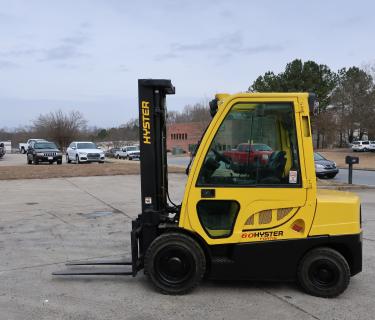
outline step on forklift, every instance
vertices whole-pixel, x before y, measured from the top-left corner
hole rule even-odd
[[[352,193],[317,189],[314,164],[312,136],[310,125],[310,114],[316,107],[314,95],[306,93],[262,93],[218,94],[210,103],[211,121],[199,142],[186,171],[188,175],[182,204],[176,205],[170,200],[168,187],[166,135],[166,96],[176,93],[170,80],[158,79],[139,79],[139,95],[140,158],[142,213],[132,222],[131,241],[132,261],[74,261],[66,264],[71,267],[54,275],[135,275],[142,269],[158,290],[166,294],[183,294],[192,290],[204,277],[212,279],[236,279],[282,281],[297,281],[307,293],[321,297],[336,297],[348,287],[350,277],[362,271],[362,238],[360,202],[358,196]],[[241,157],[235,156],[241,152]]]

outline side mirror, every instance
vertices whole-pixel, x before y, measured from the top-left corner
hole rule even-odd
[[[73,146],[72,149],[75,150],[76,150],[76,147]]]

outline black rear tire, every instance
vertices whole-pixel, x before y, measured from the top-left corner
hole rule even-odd
[[[30,165],[32,164],[32,159],[31,161],[27,155],[27,164]]]
[[[314,296],[328,298],[332,298],[337,296],[344,292],[348,286],[350,281],[350,268],[345,258],[337,251],[333,249],[324,247],[314,249],[307,253],[301,261],[298,268],[298,280],[303,289],[308,293]]]
[[[69,165],[71,162],[71,161],[68,154],[66,154],[66,161]]]
[[[165,294],[178,295],[184,294],[190,291],[199,284],[205,273],[206,267],[206,261],[204,252],[198,243],[193,239],[185,234],[175,233],[167,233],[159,236],[152,242],[147,251],[145,257],[145,272],[148,276],[156,288],[161,292]]]

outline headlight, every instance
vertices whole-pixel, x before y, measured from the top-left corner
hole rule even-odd
[[[57,156],[61,156],[63,154],[61,152],[57,152],[56,154]]]
[[[333,161],[334,166],[337,167],[337,166],[336,162]]]
[[[88,154],[84,152],[79,152],[79,156],[80,155],[86,156]]]
[[[324,165],[319,164],[315,164],[315,168],[318,169],[323,169],[324,167]]]
[[[36,153],[37,156],[44,156],[44,153]]]

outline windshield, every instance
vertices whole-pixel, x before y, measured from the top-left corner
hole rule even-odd
[[[131,146],[133,147],[127,147],[127,151],[139,151],[139,147],[135,146]]]
[[[35,143],[34,145],[34,149],[58,149],[56,145],[54,143],[48,142],[38,142],[40,143]]]
[[[86,143],[77,143],[77,149],[97,149],[97,146],[93,143],[90,142]]]
[[[325,160],[326,160],[323,156],[318,153],[314,153],[314,161]]]

